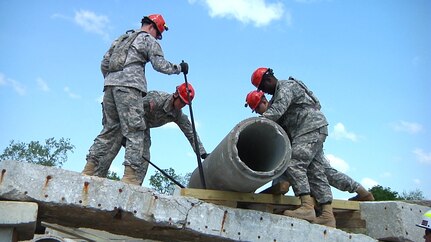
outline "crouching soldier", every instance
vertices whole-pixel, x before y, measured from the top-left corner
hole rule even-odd
[[[182,112],[182,108],[190,103],[188,98],[190,95],[190,101],[192,101],[195,95],[195,91],[191,84],[188,84],[189,94],[188,97],[186,84],[184,83],[176,87],[176,91],[172,94],[161,91],[149,91],[143,99],[144,101],[146,128],[144,132],[144,148],[143,155],[145,158],[143,162],[143,166],[138,170],[137,179],[136,183],[141,184],[143,181],[147,172],[149,163],[145,161],[145,159],[150,160],[150,152],[151,140],[150,129],[162,126],[168,123],[172,122],[176,123],[189,141],[193,149],[195,149],[193,129],[187,115]],[[110,164],[104,166],[96,167],[94,175],[106,177]],[[197,138],[199,149],[198,151],[202,159],[205,159],[208,155],[203,145],[200,140],[199,136],[196,136]],[[124,137],[122,144],[124,147],[126,144],[126,140]],[[117,149],[121,149],[120,145]]]

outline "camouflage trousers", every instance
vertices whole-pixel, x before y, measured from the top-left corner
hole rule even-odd
[[[125,150],[125,156],[123,165],[131,167],[136,172],[141,173],[143,162],[142,158],[144,141],[143,134],[146,127],[144,117],[144,112],[142,94],[139,90],[133,88],[125,87],[109,86],[105,88],[103,100],[103,128],[101,132],[96,138],[88,153],[87,158],[93,160],[96,164],[95,176],[106,176],[108,170],[113,160],[120,150],[123,137],[127,139]]]
[[[291,143],[292,149],[292,156],[285,173],[279,178],[276,180],[287,180],[291,185],[296,196],[300,196],[306,194],[311,194],[320,204],[327,203],[332,201],[332,194],[330,186],[326,176],[323,164],[324,161],[323,144],[326,139],[327,133],[327,128],[326,126],[316,130],[299,136],[292,139]]]
[[[352,178],[341,172],[340,172],[332,167],[331,166],[328,160],[325,158],[323,162],[323,165],[327,179],[330,185],[331,186],[336,188],[341,191],[346,191],[352,193],[356,192],[356,191],[360,185],[360,184],[352,179]]]
[[[151,143],[150,128],[147,128],[144,132],[144,138],[143,153],[143,157],[145,157],[145,159],[143,161],[142,166],[139,173],[138,174],[138,180],[139,178],[142,182],[143,181],[146,175],[148,168],[149,164],[147,160],[151,161],[150,150]]]
[[[144,132],[143,158],[144,157],[145,157],[142,162],[141,166],[139,170],[136,170],[137,178],[141,183],[142,184],[146,175],[147,171],[148,171],[149,163],[146,159],[150,160],[151,162],[150,153],[151,140],[150,133],[150,129],[147,128]],[[97,174],[95,175],[102,177],[106,177],[109,171],[109,166],[105,165],[103,166],[99,166],[96,168]],[[116,154],[117,153],[111,152],[110,151],[109,158],[107,158],[112,160],[115,158]],[[125,146],[126,142],[123,141],[119,147],[115,147],[114,146],[112,150],[116,150],[121,148],[121,145]]]

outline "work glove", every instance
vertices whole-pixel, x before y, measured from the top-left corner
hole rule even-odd
[[[182,72],[185,74],[188,74],[188,71],[189,67],[187,63],[183,61],[183,62],[180,63],[181,71]]]
[[[201,158],[204,159],[205,159],[211,154],[205,153],[203,154],[201,154]]]

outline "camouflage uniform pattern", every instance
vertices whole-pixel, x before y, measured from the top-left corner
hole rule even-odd
[[[352,193],[356,192],[360,185],[360,184],[345,174],[335,169],[330,165],[329,161],[325,158],[323,164],[328,181],[330,185],[338,189],[338,190],[345,191]]]
[[[93,160],[98,167],[109,166],[121,147],[121,141],[124,135],[128,141],[126,147],[124,165],[129,165],[135,170],[139,170],[142,165],[142,157],[144,143],[143,138],[145,127],[142,93],[138,90],[134,88],[116,86],[105,88],[103,100],[103,128],[101,132],[95,139],[93,144],[90,148],[87,158]],[[94,175],[98,175],[97,167]]]
[[[173,64],[170,62],[164,59],[164,54],[159,43],[158,43],[156,39],[146,32],[143,32],[138,35],[131,45],[128,52],[124,69],[121,71],[113,72],[109,72],[109,60],[111,55],[108,50],[103,58],[101,67],[102,73],[105,78],[105,86],[123,86],[132,87],[137,89],[144,93],[147,93],[147,84],[145,76],[145,66],[147,62],[150,62],[156,71],[166,74],[178,74],[182,71],[180,65]]]
[[[172,94],[160,91],[149,91],[147,95],[143,99],[143,103],[145,111],[145,116],[146,128],[144,131],[144,148],[143,153],[144,157],[151,161],[150,154],[151,139],[150,128],[154,128],[159,127],[171,122],[175,122],[182,131],[192,146],[193,150],[195,150],[194,137],[192,126],[187,116],[180,110],[175,109],[173,105],[174,98]],[[138,177],[142,183],[144,179],[148,168],[149,163],[144,160],[141,168],[138,172]],[[110,164],[105,164],[103,167],[101,166],[96,169],[98,174],[101,176],[106,177]],[[197,137],[200,155],[207,153],[200,139],[198,135]],[[116,156],[111,153],[112,159]],[[119,150],[121,146],[115,147]]]
[[[164,54],[157,40],[148,33],[142,32],[136,37],[128,51],[126,61],[123,70],[114,72],[109,72],[109,62],[111,54],[109,50],[104,54],[101,64],[101,70],[105,80],[104,85],[103,114],[104,118],[102,131],[96,138],[87,155],[87,160],[92,160],[96,165],[95,175],[104,176],[104,167],[109,167],[121,147],[121,143],[123,136],[127,139],[125,155],[125,159],[123,165],[128,165],[139,174],[144,172],[142,154],[143,156],[145,122],[144,117],[143,98],[147,91],[147,84],[145,76],[145,66],[147,62],[150,62],[156,71],[166,74],[179,74],[182,68],[164,59]],[[111,46],[115,45],[115,40]]]
[[[332,201],[332,193],[324,171],[323,163],[324,161],[323,144],[328,134],[327,127],[328,123],[325,117],[318,107],[314,100],[307,94],[305,89],[298,83],[294,80],[281,80],[277,83],[275,92],[270,101],[270,106],[263,114],[263,116],[272,120],[281,125],[288,135],[291,141],[292,149],[292,155],[291,159],[288,163],[288,167],[286,171],[280,179],[285,179],[290,182],[296,195],[298,196],[308,194],[313,195],[319,203],[327,203]]]

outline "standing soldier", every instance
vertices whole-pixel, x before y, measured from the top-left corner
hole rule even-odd
[[[320,110],[320,104],[318,100],[308,88],[300,81],[290,78],[287,80],[278,80],[274,75],[272,69],[268,68],[258,68],[253,73],[251,79],[252,84],[264,92],[273,95],[268,109],[262,113],[262,116],[274,121],[281,125],[288,135],[291,141],[292,149],[292,156],[286,171],[283,175],[291,185],[296,196],[299,196],[301,200],[301,205],[298,209],[291,211],[286,209],[283,214],[289,216],[304,219],[311,222],[332,227],[335,227],[335,219],[332,209],[332,192],[325,174],[323,165],[324,159],[323,144],[328,134],[326,118]],[[318,217],[316,217],[313,201],[310,195],[313,195],[322,208],[322,214]]]
[[[357,195],[348,200],[355,201],[374,201],[373,194],[365,189],[362,185],[347,175],[333,168],[325,157],[323,164],[324,169],[330,186],[334,187],[341,191],[345,191],[351,193],[357,192]],[[262,91],[255,91],[250,92],[246,97],[247,104],[251,109],[259,114],[262,114],[268,109],[269,103]]]
[[[182,112],[182,108],[190,103],[188,99],[186,84],[184,83],[177,87],[175,92],[171,94],[161,91],[149,91],[147,95],[143,98],[144,102],[146,128],[144,132],[144,152],[143,152],[145,159],[150,160],[150,150],[151,142],[150,129],[153,128],[159,127],[171,122],[175,122],[189,141],[193,149],[195,149],[193,130],[190,122],[187,116]],[[97,167],[95,175],[106,177],[110,164],[107,164],[103,167]],[[198,151],[202,159],[205,159],[208,155],[198,136],[197,137],[199,151]],[[148,167],[148,162],[144,161],[143,168],[140,174],[138,175],[141,185],[145,177]],[[195,90],[189,82],[188,86],[190,98],[191,102],[195,95]],[[123,146],[126,146],[126,140],[123,138]],[[120,145],[116,148],[120,149]]]
[[[141,29],[129,31],[115,40],[103,58],[101,65],[102,73],[105,79],[104,85],[103,110],[104,121],[102,131],[95,139],[86,158],[87,162],[82,173],[88,175],[93,175],[96,166],[111,163],[118,152],[118,148],[113,158],[110,154],[113,147],[119,147],[124,136],[127,141],[124,163],[125,168],[122,182],[138,185],[140,184],[138,176],[144,168],[142,159],[144,142],[143,138],[145,128],[143,101],[142,97],[147,94],[147,84],[145,76],[145,66],[149,61],[156,71],[166,74],[178,74],[183,71],[186,75],[188,71],[188,64],[184,62],[178,65],[172,63],[164,59],[164,54],[157,40],[161,40],[163,31],[168,29],[162,16],[158,14],[154,14],[141,18]]]

